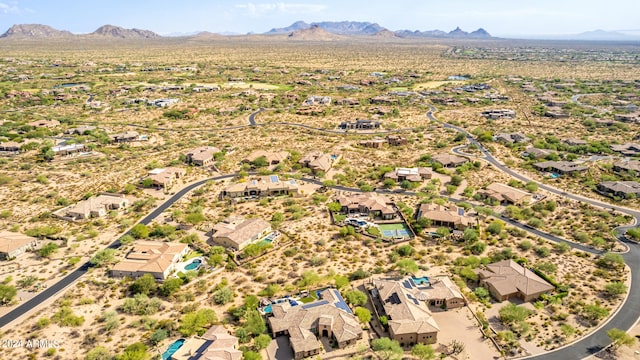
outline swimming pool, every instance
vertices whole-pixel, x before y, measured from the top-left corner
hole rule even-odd
[[[201,259],[196,259],[191,262],[191,263],[186,265],[184,268],[186,270],[196,270],[201,265],[202,261]]]
[[[272,304],[268,304],[270,305],[265,306],[263,310],[266,313],[272,313]]]
[[[429,278],[425,276],[417,278],[412,276],[412,278],[413,282],[417,285],[426,284],[430,284]]]
[[[166,360],[170,359],[173,354],[180,348],[181,348],[186,340],[182,338],[177,340],[169,346],[167,350],[162,354],[162,360]]]

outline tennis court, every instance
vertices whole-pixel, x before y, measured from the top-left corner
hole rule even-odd
[[[384,238],[410,238],[411,234],[407,226],[403,223],[397,223],[395,224],[380,224],[379,227],[381,231]]]

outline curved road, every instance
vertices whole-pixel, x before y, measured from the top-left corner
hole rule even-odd
[[[86,273],[93,266],[88,261],[59,281],[9,312],[0,318],[0,328],[5,326],[27,312],[28,312],[57,293],[73,283]],[[235,176],[235,174],[228,174],[214,177],[198,181],[187,186],[179,191],[139,221],[138,223],[147,225],[168,208],[174,204],[178,200],[195,188],[200,186],[211,180],[221,180]],[[106,247],[116,249],[120,247],[119,238]],[[128,231],[122,235],[128,234]]]
[[[544,184],[536,182],[539,188],[563,197],[607,209],[613,209],[619,212],[630,215],[635,218],[635,225],[622,226],[618,228],[618,240],[626,242],[629,250],[622,255],[630,270],[632,280],[628,296],[616,314],[609,319],[607,323],[594,332],[579,340],[567,346],[539,355],[527,357],[527,359],[548,360],[582,359],[594,354],[608,346],[611,342],[606,332],[613,328],[628,330],[633,326],[640,317],[640,265],[640,248],[635,244],[627,242],[622,234],[628,229],[640,223],[640,211],[607,203],[566,192]],[[483,155],[484,159],[498,169],[521,181],[527,182],[532,180],[523,175],[512,170],[503,164],[489,153],[486,149],[465,130],[461,128],[436,119],[433,115],[435,108],[431,105],[431,110],[426,114],[429,119],[443,124],[444,128],[449,128],[465,134],[470,142],[476,145]],[[527,230],[540,235],[541,232],[529,227]],[[510,223],[509,219],[502,219]]]

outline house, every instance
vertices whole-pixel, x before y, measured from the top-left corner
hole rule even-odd
[[[551,172],[562,175],[569,174],[573,174],[578,172],[582,172],[588,170],[588,167],[573,162],[567,161],[547,161],[545,162],[534,163],[533,167],[539,171],[544,171]]]
[[[280,163],[288,158],[290,154],[286,151],[275,152],[262,150],[257,150],[249,154],[246,158],[241,161],[244,163],[251,163],[259,158],[264,157],[269,165],[275,165]]]
[[[148,178],[150,181],[150,186],[159,189],[170,189],[173,185],[176,179],[182,178],[186,173],[184,169],[173,167],[168,167],[166,168],[157,168],[149,171],[147,176],[143,182],[145,182]]]
[[[640,174],[640,161],[636,160],[632,160],[634,161],[623,161],[613,162],[612,167],[613,171],[619,173],[624,171],[631,172],[636,172],[636,174]]]
[[[150,273],[156,280],[165,280],[175,270],[175,266],[189,251],[188,245],[183,243],[176,243],[153,241],[137,241],[133,244],[133,248],[125,257],[125,259],[116,264],[111,268],[110,273],[112,277],[124,277],[137,278]]]
[[[54,128],[58,126],[60,126],[60,122],[56,120],[37,120],[26,124],[32,127],[39,128]]]
[[[357,194],[347,195],[342,194],[338,195],[335,200],[337,202],[341,205],[341,213],[348,214],[367,214],[373,217],[378,217],[387,220],[393,219],[397,217],[397,213],[395,209],[395,205],[387,197],[373,193],[361,193]]]
[[[296,360],[318,355],[323,347],[319,339],[326,338],[334,340],[337,347],[341,349],[354,344],[361,338],[363,333],[359,321],[347,305],[337,289],[326,289],[317,293],[319,299],[313,302],[294,306],[288,301],[272,305],[272,317],[267,318],[273,337],[285,335],[289,337],[289,341]]]
[[[160,98],[162,99],[158,99],[148,100],[146,104],[148,106],[154,106],[162,108],[166,108],[174,105],[178,103],[180,100],[176,98]],[[162,90],[171,90],[167,88]]]
[[[399,342],[402,347],[406,346],[411,347],[418,343],[427,344],[433,344],[437,342],[437,336],[439,328],[425,300],[430,299],[425,295],[417,295],[421,291],[414,285],[418,285],[412,278],[401,280],[378,279],[372,281],[374,286],[371,292],[374,298],[379,299],[384,311],[384,315],[388,320],[388,325],[390,338]]]
[[[406,180],[413,182],[421,182],[426,179],[431,179],[433,175],[433,172],[431,168],[423,167],[415,167],[413,168],[397,168],[393,171],[384,174],[384,179],[391,179],[397,182],[401,182]]]
[[[267,222],[259,218],[253,218],[245,219],[242,217],[230,217],[214,225],[212,229],[212,235],[210,242],[215,245],[219,245],[237,251],[241,250],[248,245],[260,241],[271,232],[271,225]]]
[[[327,96],[310,96],[301,104],[304,106],[323,105],[327,105],[331,104],[331,97]]]
[[[546,281],[534,273],[510,259],[487,265],[484,269],[476,270],[476,272],[479,276],[479,285],[487,289],[493,297],[500,301],[504,301],[516,296],[526,302],[534,300],[546,293],[551,291],[555,288]]]
[[[75,221],[76,220],[85,220],[91,218],[102,217],[106,215],[109,211],[122,209],[127,207],[129,203],[123,194],[102,193],[97,196],[81,201],[76,204],[65,209],[62,218]]]
[[[503,184],[495,182],[489,185],[485,189],[478,192],[482,198],[491,199],[500,203],[500,204],[513,205],[521,205],[529,203],[531,200],[531,194],[525,191]]]
[[[214,154],[220,152],[220,149],[210,146],[203,146],[187,151],[185,154],[187,164],[192,164],[196,166],[206,166],[214,161]]]
[[[16,142],[11,141],[7,142],[0,143],[0,152],[9,153],[19,153],[21,149],[21,144]]]
[[[636,156],[640,155],[640,144],[632,143],[627,143],[623,144],[616,144],[610,145],[610,147],[613,151],[618,152],[624,155],[629,156]]]
[[[340,156],[321,152],[322,151],[316,150],[306,154],[298,163],[303,166],[311,169],[314,174],[320,172],[325,173],[330,170],[334,163],[339,160]]]
[[[544,114],[545,117],[556,118],[568,118],[569,116],[568,114],[564,112],[562,108],[558,107],[550,107],[548,108],[547,108]]]
[[[338,105],[342,105],[355,106],[360,105],[360,103],[358,99],[354,98],[344,98],[336,100],[336,104]]]
[[[339,125],[339,128],[345,130],[372,130],[380,128],[380,122],[366,119],[357,119],[354,122],[344,121]]]
[[[579,139],[569,138],[567,139],[563,139],[562,142],[570,146],[579,146],[588,145],[589,143],[585,140]]]
[[[237,349],[238,345],[238,338],[229,334],[227,330],[221,325],[215,325],[202,335],[189,338],[182,345],[169,359],[172,360],[213,360],[217,359],[222,360],[241,360],[243,356],[241,351]]]
[[[138,140],[140,135],[138,132],[134,131],[126,131],[128,132],[110,134],[109,137],[110,138],[112,143],[123,143],[136,141]]]
[[[463,157],[451,154],[445,154],[439,154],[432,157],[432,161],[441,165],[446,168],[454,168],[458,166],[462,165],[468,162],[469,160]]]
[[[96,130],[97,128],[96,126],[83,125],[74,128],[70,128],[65,131],[64,134],[73,135],[83,135],[89,132]]]
[[[430,219],[432,226],[441,227],[439,226],[446,227],[457,230],[463,230],[476,224],[476,218],[465,215],[464,209],[453,206],[449,208],[442,205],[433,203],[429,204],[421,204],[418,209],[417,215],[417,219],[423,218]]]
[[[0,231],[0,260],[7,260],[16,258],[33,249],[38,245],[38,241],[36,238],[18,233],[6,231]]]
[[[493,109],[495,110],[490,110],[484,111],[480,114],[484,117],[490,119],[512,119],[516,117],[516,115],[515,111],[507,109]]]
[[[385,143],[387,143],[388,142],[384,139],[380,138],[372,138],[374,139],[364,140],[359,143],[360,146],[372,148],[382,148]]]
[[[632,123],[640,123],[640,113],[636,112],[637,113],[625,114],[614,114],[614,120],[623,122]]]
[[[395,135],[388,135],[386,138],[387,142],[392,146],[398,146],[407,145],[408,141],[407,138],[401,136]]]
[[[222,191],[221,196],[232,198],[255,197],[282,196],[292,195],[290,196],[297,196],[300,192],[297,182],[293,179],[287,180],[280,180],[278,175],[270,175],[266,176],[262,176],[252,180],[229,185]]]
[[[526,157],[536,159],[544,158],[555,152],[549,150],[536,148],[532,146],[528,146],[522,154],[522,157]]]
[[[498,142],[505,144],[510,144],[527,143],[531,141],[532,140],[525,135],[518,133],[500,133],[493,137],[495,141]]]
[[[598,192],[610,197],[627,198],[640,198],[640,183],[633,181],[605,181],[598,184],[597,187]]]
[[[87,150],[86,145],[78,143],[74,143],[76,144],[57,145],[52,147],[51,149],[55,155],[65,156],[79,153],[88,151]]]

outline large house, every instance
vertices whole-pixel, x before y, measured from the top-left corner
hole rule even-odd
[[[313,173],[323,172],[325,173],[330,170],[333,165],[339,158],[339,156],[321,152],[322,151],[316,150],[306,154],[298,163],[303,166],[311,169]]]
[[[413,182],[421,182],[426,179],[431,179],[433,172],[431,168],[421,167],[415,167],[413,168],[397,168],[393,171],[386,173],[384,176],[385,179],[391,179],[397,182],[401,182],[406,180]]]
[[[484,198],[492,199],[502,204],[512,205],[521,205],[530,202],[531,198],[531,194],[527,192],[504,184],[498,183],[492,183],[486,187],[486,189],[478,191],[478,194]]]
[[[494,109],[492,110],[487,110],[482,112],[481,115],[486,118],[491,119],[512,119],[516,117],[516,112],[512,110],[506,109]]]
[[[319,300],[301,305],[293,306],[287,301],[272,305],[272,317],[268,318],[269,324],[273,337],[287,335],[296,360],[318,355],[322,349],[322,345],[318,338],[332,338],[340,349],[353,344],[362,337],[362,330],[357,318],[346,304],[338,290],[334,289],[326,289],[318,293]]]
[[[185,154],[187,164],[192,164],[198,166],[206,166],[214,161],[214,154],[220,152],[220,149],[210,146],[203,146],[187,151]]]
[[[227,330],[221,325],[215,325],[202,335],[193,337],[186,340],[183,344],[170,358],[170,360],[195,360],[199,359],[204,360],[241,360],[243,356],[241,351],[237,349],[238,345],[238,338],[229,334]]]
[[[572,174],[588,170],[588,167],[583,165],[568,161],[547,161],[545,162],[534,163],[533,167],[539,171],[544,171],[551,172],[562,175],[568,174]]]
[[[437,335],[439,328],[426,302],[430,298],[425,294],[419,294],[420,290],[417,287],[418,283],[411,278],[399,280],[373,280],[374,287],[371,292],[374,298],[378,298],[381,303],[384,310],[384,315],[388,318],[388,323],[390,338],[399,342],[402,347],[406,346],[410,347],[418,343],[429,344],[437,343]]]
[[[621,172],[625,171],[630,172],[636,172],[636,174],[640,173],[640,161],[634,160],[632,161],[622,161],[614,162],[613,165],[613,171],[616,172]]]
[[[0,231],[0,259],[5,260],[16,258],[22,255],[26,252],[35,248],[39,244],[36,238],[18,233],[6,231]]]
[[[341,207],[341,213],[348,214],[367,214],[374,217],[378,217],[387,220],[394,219],[397,215],[394,205],[388,198],[377,194],[368,192],[369,193],[363,193],[348,195],[341,194],[336,197],[335,201],[339,203]]]
[[[445,154],[439,154],[432,157],[432,161],[441,165],[446,168],[454,168],[458,166],[462,165],[468,162],[469,160],[463,157],[451,154]]]
[[[245,219],[242,217],[231,217],[214,225],[212,231],[211,244],[218,245],[237,251],[241,250],[250,244],[258,242],[271,232],[271,225],[267,222],[259,218],[253,218]]]
[[[184,176],[187,172],[183,169],[174,167],[168,167],[166,168],[160,168],[154,169],[149,171],[146,179],[150,179],[151,184],[149,184],[157,189],[170,189],[173,185],[177,179],[179,179]]]
[[[242,162],[249,163],[253,162],[259,158],[264,157],[269,165],[275,165],[285,160],[289,157],[289,153],[286,151],[275,152],[271,151],[257,150],[247,156]]]
[[[610,145],[610,147],[613,151],[621,153],[622,155],[631,156],[636,156],[640,155],[640,144],[632,143],[627,143],[623,144],[616,144]]]
[[[431,221],[432,226],[441,226],[459,230],[463,230],[476,224],[476,220],[474,217],[466,216],[463,209],[455,207],[449,208],[442,205],[433,203],[429,204],[421,204],[418,209],[417,218],[425,218]]]
[[[88,151],[85,145],[80,143],[76,143],[74,144],[64,144],[53,146],[51,149],[55,155],[65,156],[79,153]]]
[[[232,184],[226,187],[221,194],[222,197],[236,198],[249,197],[258,197],[279,196],[286,195],[297,196],[300,192],[297,182],[293,179],[287,180],[280,180],[277,175],[269,175],[267,176],[263,176],[244,182]]]
[[[189,251],[188,244],[151,241],[136,241],[132,250],[126,255],[125,259],[116,264],[112,267],[110,272],[112,277],[126,277],[137,278],[149,273],[158,280],[164,280],[175,270],[175,266]]]
[[[553,151],[545,149],[536,148],[532,146],[528,146],[522,154],[523,157],[526,157],[535,159],[539,159],[544,158],[554,153]]]
[[[494,140],[497,142],[505,144],[514,144],[527,143],[531,141],[531,139],[525,135],[520,133],[500,133],[495,136],[494,135]]]
[[[0,152],[9,153],[14,153],[16,154],[20,152],[21,148],[21,144],[16,142],[10,141],[6,142],[4,142],[0,143]]]
[[[138,132],[134,131],[126,131],[128,132],[110,134],[109,137],[112,143],[124,143],[136,141],[140,138],[140,134]]]
[[[597,190],[601,193],[607,196],[613,197],[626,198],[640,198],[640,183],[633,181],[605,181],[597,184]]]
[[[387,142],[392,146],[398,146],[407,145],[408,141],[406,137],[401,136],[397,135],[387,135],[386,138]]]
[[[345,121],[340,124],[338,128],[345,130],[371,130],[380,128],[380,122],[366,119],[357,119],[356,121],[352,122]]]
[[[484,269],[476,270],[479,277],[479,284],[487,289],[493,297],[500,301],[504,301],[514,297],[520,298],[524,301],[528,301],[535,300],[543,294],[553,291],[554,287],[536,274],[510,259],[487,265]]]
[[[102,193],[97,196],[79,202],[75,205],[71,206],[64,210],[64,214],[62,217],[71,220],[83,220],[92,218],[105,216],[110,210],[118,210],[127,207],[129,203],[125,196],[121,194]]]

